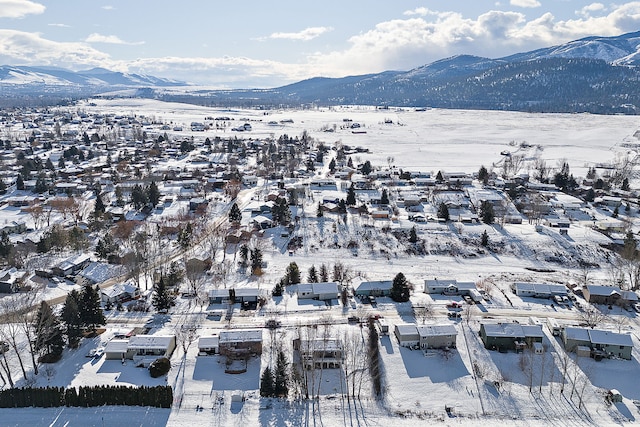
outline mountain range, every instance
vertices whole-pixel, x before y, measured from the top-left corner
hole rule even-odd
[[[613,37],[588,37],[555,46],[493,59],[464,55],[447,58],[407,71],[386,71],[381,73],[339,78],[316,77],[274,89],[208,90],[192,87],[183,82],[143,75],[120,73],[98,68],[82,72],[40,67],[0,67],[0,85],[8,99],[23,100],[37,95],[39,100],[95,95],[120,89],[130,89],[126,95],[219,106],[261,106],[314,104],[319,105],[349,104],[472,109],[497,109],[542,112],[578,112],[639,114],[640,107],[640,31]]]

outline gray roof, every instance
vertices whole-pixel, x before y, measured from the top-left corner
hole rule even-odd
[[[590,338],[592,344],[611,345],[633,347],[633,342],[631,336],[626,334],[620,334],[609,331],[597,330],[588,330]]]
[[[362,282],[355,288],[360,291],[367,290],[384,290],[391,289],[393,285],[392,281],[386,280],[388,281],[374,281]]]
[[[262,342],[262,330],[226,330],[220,332],[219,339],[219,343],[242,342]]]
[[[444,325],[428,325],[418,326],[417,330],[421,338],[422,337],[445,336],[457,336],[457,330],[454,325],[450,324],[446,324]]]
[[[589,330],[588,329],[572,327],[565,327],[564,332],[566,339],[577,341],[581,341],[590,342]]]
[[[510,337],[515,338],[538,337],[543,337],[542,327],[539,325],[521,325],[517,323],[499,323],[495,324],[489,323],[483,323],[482,325],[487,336],[496,337]]]

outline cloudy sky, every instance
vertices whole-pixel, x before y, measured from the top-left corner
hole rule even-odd
[[[143,73],[223,88],[273,87],[317,76],[336,77],[392,70],[406,70],[457,54],[471,54],[493,58],[561,43],[590,35],[610,36],[640,30],[640,1],[595,2],[571,0],[458,0],[454,1],[372,0],[273,0],[215,1],[181,0],[0,0],[0,65],[30,65],[63,67],[78,70],[101,67],[119,71]]]

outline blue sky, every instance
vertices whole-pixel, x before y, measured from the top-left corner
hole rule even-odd
[[[370,0],[275,1],[129,0],[0,0],[0,65],[54,66],[79,70],[101,67],[119,71],[143,73],[222,88],[273,87],[316,76],[337,77],[393,70],[408,70],[455,54],[471,54],[493,58],[561,43],[590,35],[610,36],[640,30],[640,1],[608,3],[570,0],[458,0],[454,1]]]

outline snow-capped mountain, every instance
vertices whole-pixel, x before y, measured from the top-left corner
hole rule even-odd
[[[152,86],[156,87],[177,86],[185,86],[187,83],[169,79],[158,78],[153,76],[115,72],[100,68],[76,72],[59,68],[16,66],[0,66],[0,83],[10,85],[26,85],[53,86],[57,87],[66,86],[107,87],[117,86],[134,87],[143,87]]]
[[[509,62],[517,62],[536,59],[559,58],[579,58],[600,59],[612,64],[621,65],[640,65],[640,32],[634,32],[612,37],[602,37],[596,36],[588,37],[573,41],[560,45],[517,54],[502,58],[501,60]]]

